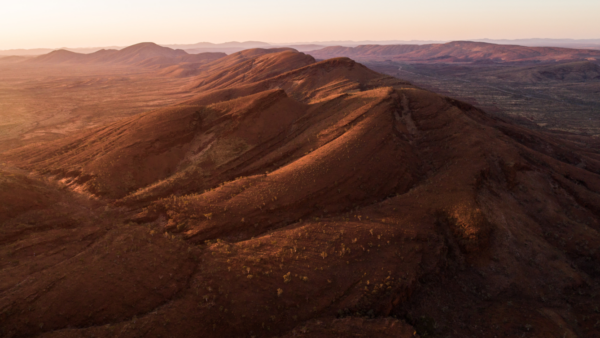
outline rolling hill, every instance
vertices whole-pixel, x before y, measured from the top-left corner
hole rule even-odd
[[[5,57],[0,57],[0,63],[13,63],[25,61],[29,58],[25,56],[3,56]]]
[[[40,336],[49,337],[189,337],[365,337],[497,336],[588,337],[599,336],[600,257],[600,156],[597,138],[531,130],[491,116],[468,104],[424,90],[401,80],[380,74],[344,57],[319,61],[298,51],[256,49],[224,57],[204,66],[205,72],[189,79],[194,98],[74,134],[56,141],[30,145],[0,154],[0,203],[4,208],[0,238],[0,334],[10,337]]]
[[[480,61],[503,62],[559,61],[572,60],[600,60],[600,51],[596,50],[575,49],[552,47],[529,47],[514,45],[501,45],[479,42],[459,41],[442,44],[414,45],[366,45],[354,47],[328,47],[308,53],[318,59],[325,59],[335,57],[349,57],[356,60],[382,61],[387,60],[397,61],[440,62],[473,62]]]
[[[158,74],[176,77],[191,77],[192,87],[199,87],[201,82],[211,83],[217,81],[221,83],[229,81],[235,83],[237,77],[246,77],[253,73],[258,74],[264,77],[292,69],[300,65],[293,62],[299,62],[304,65],[308,62],[314,62],[313,58],[307,55],[291,52],[296,52],[295,50],[287,48],[278,48],[268,49],[256,48],[237,52],[205,64],[199,67],[190,68],[187,64],[183,63],[166,68],[160,71]],[[267,55],[288,50],[291,53],[283,54],[289,57],[277,57],[271,64]],[[245,71],[255,68],[258,68],[247,74]],[[268,72],[262,72],[266,67],[270,67]],[[248,81],[252,79],[246,79],[243,81]]]
[[[38,64],[73,64],[137,66],[157,68],[162,68],[181,63],[191,63],[196,65],[213,61],[226,55],[223,53],[211,53],[189,54],[182,50],[175,50],[167,47],[163,47],[153,43],[141,43],[119,50],[100,50],[96,52],[88,54],[77,53],[65,50],[57,50],[44,55],[39,56],[27,61],[28,62]]]

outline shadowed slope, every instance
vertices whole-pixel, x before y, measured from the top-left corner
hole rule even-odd
[[[168,67],[177,67],[198,68],[204,64],[210,63],[226,56],[224,53],[203,53],[199,54],[190,54],[178,56],[174,58],[164,56],[160,56],[142,59],[141,61],[134,62],[133,64],[140,67],[155,69],[162,69]],[[168,72],[162,71],[164,72],[159,72],[160,75],[168,75]],[[179,62],[175,65],[173,64]]]
[[[29,176],[19,171],[3,168],[0,173],[0,335],[4,337],[25,337],[65,327],[82,327],[92,323],[102,323],[116,321],[144,313],[164,304],[184,288],[193,269],[193,263],[185,249],[180,246],[175,253],[173,243],[164,238],[154,238],[142,229],[124,226],[117,213],[109,211],[103,204],[65,189],[58,184],[39,177]],[[18,314],[13,310],[28,303],[27,310]],[[161,258],[160,265],[156,261],[144,259],[155,255]],[[117,275],[119,280],[113,280]]]

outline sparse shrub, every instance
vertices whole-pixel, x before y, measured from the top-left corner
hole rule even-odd
[[[426,316],[422,316],[417,318],[413,318],[409,315],[407,319],[409,323],[415,327],[417,333],[422,337],[433,337],[436,333],[436,329],[437,325],[434,319],[430,317]]]

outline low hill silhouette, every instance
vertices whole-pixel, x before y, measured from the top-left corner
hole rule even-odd
[[[215,60],[189,82],[194,98],[169,107],[150,111],[51,142],[23,147],[1,154],[0,205],[6,205],[2,228],[0,295],[2,334],[9,336],[77,337],[81,336],[328,337],[351,336],[388,337],[443,336],[470,337],[518,336],[531,333],[541,337],[598,336],[600,281],[600,159],[597,138],[527,129],[491,116],[470,105],[375,72],[350,59],[341,57],[317,62],[310,56],[293,51],[256,49]],[[27,198],[13,198],[27,190]]]
[[[77,53],[65,50],[57,50],[44,55],[39,56],[27,61],[27,62],[39,64],[83,64],[92,65],[96,64],[105,65],[137,66],[155,68],[163,68],[181,63],[198,65],[211,62],[227,55],[224,53],[212,53],[190,54],[182,50],[175,50],[167,47],[163,47],[153,43],[140,43],[120,50],[100,50],[96,52],[88,54]]]
[[[358,60],[382,61],[387,59],[397,61],[442,62],[472,62],[481,61],[504,62],[557,61],[591,59],[600,60],[600,50],[575,49],[552,47],[530,47],[514,45],[500,45],[480,42],[462,41],[456,41],[443,44],[413,45],[365,45],[354,47],[328,47],[308,53],[318,59],[323,59],[335,57],[348,57]]]
[[[29,58],[25,56],[3,56],[5,57],[0,57],[0,63],[12,63],[25,61]]]

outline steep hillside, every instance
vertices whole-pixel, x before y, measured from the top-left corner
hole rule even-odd
[[[530,130],[492,117],[470,105],[414,87],[405,82],[379,74],[345,57],[320,61],[293,51],[266,52],[257,50],[211,62],[212,70],[191,82],[197,94],[192,100],[75,134],[66,139],[16,149],[1,155],[0,163],[21,176],[5,185],[0,198],[26,207],[6,213],[2,222],[0,285],[0,334],[11,337],[40,336],[49,337],[190,337],[337,337],[344,336],[393,337],[594,337],[600,335],[598,306],[600,289],[600,144],[595,138]],[[40,214],[26,212],[34,207],[9,198],[23,192],[28,185]]]
[[[318,59],[325,59],[335,57],[349,57],[356,60],[382,61],[382,60],[432,62],[467,62],[482,61],[505,62],[544,61],[583,60],[589,59],[600,60],[600,51],[594,50],[560,48],[554,47],[529,47],[513,45],[499,45],[479,42],[461,41],[456,41],[443,44],[415,45],[366,45],[355,47],[328,47],[308,53]]]

